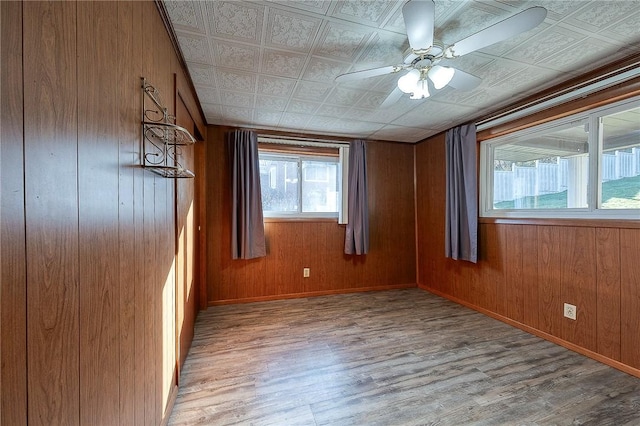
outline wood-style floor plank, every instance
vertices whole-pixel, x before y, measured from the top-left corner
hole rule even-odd
[[[199,314],[192,347],[182,372],[181,387],[169,425],[213,424],[218,425],[418,425],[512,424],[534,425],[565,424],[640,425],[640,379],[636,378],[461,306],[418,289],[407,289],[213,307]]]

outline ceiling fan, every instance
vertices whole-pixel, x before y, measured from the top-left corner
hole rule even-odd
[[[402,11],[410,47],[406,53],[402,64],[387,66],[342,74],[335,78],[336,83],[407,71],[398,80],[396,88],[380,106],[385,107],[395,103],[404,93],[409,94],[411,99],[422,99],[430,96],[429,89],[430,84],[436,91],[446,86],[462,90],[471,90],[482,82],[479,78],[456,68],[439,65],[440,60],[456,58],[504,40],[534,28],[546,18],[547,10],[542,7],[531,7],[448,46],[434,40],[435,4],[433,0],[410,0],[403,6]]]

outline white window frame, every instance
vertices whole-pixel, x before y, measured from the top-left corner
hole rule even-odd
[[[330,141],[311,141],[296,139],[291,139],[268,137],[258,137],[259,143],[271,143],[277,145],[292,145],[306,147],[337,148],[339,153],[335,161],[329,161],[338,164],[338,212],[287,212],[281,211],[277,212],[263,211],[264,219],[337,219],[339,224],[346,224],[348,216],[348,170],[349,144],[345,143],[338,143]],[[298,158],[309,161],[327,161],[327,157],[319,156],[312,153],[306,154],[298,154],[278,153],[259,150],[259,155],[263,154],[281,158]],[[300,168],[300,183],[298,187],[298,195],[302,201],[302,184],[303,172]]]
[[[640,96],[593,109],[499,137],[480,142],[480,188],[479,211],[481,217],[496,218],[547,218],[588,219],[623,219],[640,220],[640,209],[607,209],[599,207],[601,196],[601,186],[600,182],[602,171],[601,162],[603,152],[601,118],[613,114],[640,106]],[[493,203],[494,151],[496,147],[512,142],[522,137],[526,137],[586,119],[589,130],[588,136],[589,158],[587,208],[543,209],[493,209]]]

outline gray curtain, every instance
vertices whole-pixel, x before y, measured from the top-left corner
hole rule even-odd
[[[345,243],[344,253],[349,254],[363,255],[368,253],[369,245],[369,231],[368,210],[367,187],[366,158],[366,146],[364,141],[357,140],[350,143],[349,162],[348,191],[348,222],[346,226]]]
[[[231,172],[232,206],[231,246],[233,259],[249,259],[266,256],[266,251],[261,193],[257,133],[246,130],[235,130],[226,134]]]
[[[475,124],[467,124],[446,131],[446,224],[445,245],[446,257],[477,263],[477,231],[478,215],[477,180],[476,129]]]

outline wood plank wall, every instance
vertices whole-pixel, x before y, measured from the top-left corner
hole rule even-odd
[[[207,131],[207,180],[206,184],[207,238],[207,295],[209,304],[259,300],[411,286],[415,286],[415,235],[413,157],[413,147],[409,145],[375,142],[367,143],[370,225],[370,253],[364,257],[344,255],[344,227],[333,221],[308,221],[266,222],[265,228],[268,250],[268,257],[251,260],[231,260],[229,219],[230,215],[228,193],[228,168],[225,162],[224,133],[228,128],[211,125]],[[310,278],[303,278],[303,267],[310,267]]]
[[[26,235],[24,205],[25,201],[24,172],[23,90],[22,79],[23,72],[22,51],[22,5],[17,2],[0,2],[0,26],[1,30],[0,49],[0,74],[2,78],[0,85],[0,106],[1,112],[0,139],[0,269],[0,363],[2,367],[0,371],[0,424],[22,425],[26,423],[27,401],[26,350],[26,309],[27,305],[26,272]],[[10,79],[15,78],[19,80],[15,84],[5,84],[5,76]],[[3,391],[11,388],[11,392]]]
[[[146,77],[161,90],[165,104],[174,112],[176,86],[189,87],[154,2],[0,2],[2,25],[2,155],[1,159],[2,187],[2,278],[0,291],[1,337],[0,423],[8,425],[33,424],[121,424],[158,425],[166,418],[175,391],[177,330],[175,313],[176,189],[174,182],[140,168],[141,75]],[[183,267],[185,276],[193,276],[192,250]],[[192,322],[194,302],[181,311]],[[190,93],[181,93],[188,105],[197,105]],[[193,222],[188,218],[184,225],[193,239]]]
[[[640,377],[640,340],[637,326],[640,322],[640,273],[636,263],[640,256],[640,226],[634,221],[626,228],[623,221],[538,221],[531,223],[483,220],[479,227],[480,258],[478,265],[444,258],[445,166],[444,134],[440,134],[416,145],[418,265],[418,283],[420,287],[448,297],[600,360]],[[577,305],[577,321],[563,317],[564,302]]]
[[[176,355],[179,362],[177,367],[181,368],[185,360],[193,338],[194,326],[197,310],[197,300],[195,265],[196,236],[195,227],[196,212],[195,201],[195,179],[177,179],[176,184],[176,265],[177,273],[176,292],[177,306],[176,317],[178,334],[177,339]],[[195,134],[195,124],[180,94],[177,94],[176,107],[177,124],[187,129],[191,134]],[[189,170],[195,171],[195,146],[182,146],[182,165]],[[197,175],[198,180],[203,177]]]

